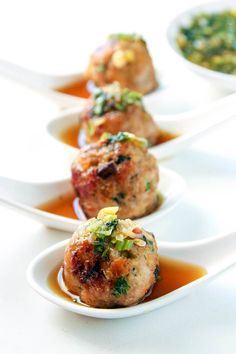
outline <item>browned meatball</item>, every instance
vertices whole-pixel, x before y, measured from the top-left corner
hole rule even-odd
[[[80,204],[83,210],[88,217],[93,217],[97,215],[98,211],[102,208],[110,206],[120,206],[118,214],[120,218],[137,218],[150,213],[157,208],[158,203],[157,194],[157,184],[159,180],[159,175],[156,158],[147,151],[147,141],[128,133],[119,133],[118,135],[101,138],[99,142],[79,150],[79,153],[72,165],[72,183],[80,199]]]
[[[128,88],[139,92],[145,94],[153,90],[157,87],[157,83],[151,57],[150,56],[145,41],[139,36],[135,34],[112,34],[104,45],[100,47],[92,54],[86,75],[90,79],[94,81],[97,86],[102,86],[117,81],[120,83],[123,88]]]
[[[64,282],[67,289],[72,293],[79,296],[81,301],[93,307],[109,308],[121,306],[129,306],[140,302],[149,292],[156,281],[159,273],[159,265],[157,251],[157,247],[154,235],[137,226],[134,222],[128,219],[124,220],[117,219],[116,213],[118,208],[113,208],[102,209],[96,218],[91,219],[79,226],[69,242],[65,252],[63,270]]]
[[[81,125],[85,132],[86,138],[86,142],[89,143],[97,141],[105,131],[112,134],[116,134],[122,131],[126,131],[145,138],[147,139],[150,145],[154,145],[157,142],[159,134],[159,129],[148,112],[146,112],[143,103],[141,94],[127,89],[122,89],[118,83],[114,83],[101,89],[96,90],[91,98],[87,103],[80,115]]]

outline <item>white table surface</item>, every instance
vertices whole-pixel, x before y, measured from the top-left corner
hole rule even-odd
[[[65,311],[48,302],[31,290],[26,281],[25,271],[30,260],[46,247],[70,236],[65,233],[47,229],[33,221],[0,206],[1,234],[0,257],[1,261],[0,280],[0,354],[81,353],[139,353],[184,354],[235,353],[236,317],[236,267],[232,267],[209,284],[188,297],[152,313],[128,319],[114,320],[101,320],[83,317]],[[84,66],[89,52],[109,31],[136,31],[144,34],[151,48],[156,65],[160,64],[165,75],[171,78],[172,93],[168,100],[167,109],[173,112],[203,104],[224,94],[182,69],[169,54],[164,38],[164,29],[171,16],[190,5],[187,0],[166,1],[161,4],[156,1],[134,2],[121,1],[117,3],[109,1],[87,2],[71,1],[20,1],[8,1],[0,4],[0,57],[38,71],[56,73],[66,73],[77,71]],[[200,140],[186,151],[162,164],[180,173],[186,178],[188,188],[182,203],[162,220],[149,226],[160,240],[179,242],[204,238],[236,229],[235,203],[236,197],[236,121],[229,123]],[[66,163],[60,145],[50,139],[45,132],[45,124],[60,110],[57,105],[19,85],[0,77],[0,148],[1,154],[0,175],[27,180],[51,180],[64,175]],[[112,17],[115,7],[118,13]],[[175,79],[169,74],[175,72]],[[189,107],[183,105],[190,101]],[[90,22],[85,21],[89,16]],[[165,109],[160,106],[159,111]]]

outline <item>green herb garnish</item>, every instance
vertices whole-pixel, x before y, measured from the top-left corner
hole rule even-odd
[[[201,13],[193,17],[192,21],[187,27],[181,27],[176,39],[178,45],[184,56],[189,60],[194,63],[213,70],[225,73],[236,75],[236,13],[233,9],[232,11],[227,11],[209,14],[205,13]]]
[[[143,106],[143,100],[142,102],[143,97],[140,93],[126,89],[121,89],[118,83],[110,84],[106,89],[96,89],[93,95],[93,103],[94,101],[93,110],[93,116],[101,116],[107,112],[115,110],[118,111],[125,111],[128,105],[138,105]]]
[[[85,229],[86,236],[92,237],[94,249],[94,252],[98,254],[105,260],[109,260],[110,250],[111,247],[121,252],[124,257],[133,257],[130,251],[134,244],[141,246],[147,245],[142,240],[134,238],[130,238],[127,236],[122,234],[122,224],[120,230],[118,227],[120,221],[117,217],[118,207],[108,207],[100,210],[97,216],[97,218],[93,218],[87,221]],[[142,242],[143,244],[139,244]]]
[[[153,241],[148,239],[144,234],[142,237],[143,239],[146,243],[147,244],[152,248],[152,252],[154,252],[154,250]]]
[[[120,155],[119,155],[116,161],[115,160],[116,164],[119,164],[125,162],[123,161],[127,161],[131,160],[131,157],[130,156]]]
[[[114,296],[119,297],[122,295],[126,295],[130,287],[126,278],[127,277],[119,277],[116,281],[113,288],[112,293]]]
[[[151,182],[149,181],[147,181],[145,185],[145,190],[146,192],[150,191],[151,187]]]
[[[129,251],[132,247],[134,243],[134,241],[132,240],[126,239],[122,241],[116,241],[116,244],[115,248],[119,251]]]
[[[113,232],[116,228],[118,224],[118,219],[114,219],[109,221],[105,223],[101,223],[100,219],[96,219],[90,224],[92,225],[88,225],[87,230],[94,233],[96,237],[96,238],[94,242],[94,251],[102,256],[103,259],[105,260],[109,259],[109,244],[110,240],[108,236],[111,236]]]
[[[123,142],[128,141],[134,143],[135,143],[140,146],[147,148],[148,146],[148,142],[145,138],[141,138],[137,137],[133,134],[126,132],[121,132],[115,135],[112,135],[108,133],[104,133],[101,137],[101,141],[105,140],[107,145],[116,143],[117,142]]]
[[[104,260],[108,260],[109,258],[109,245],[105,237],[99,236],[98,236],[94,242],[94,252],[101,255],[101,256]]]

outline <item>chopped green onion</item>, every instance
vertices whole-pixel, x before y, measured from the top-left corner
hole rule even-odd
[[[127,251],[131,249],[133,245],[134,241],[133,240],[129,240],[125,239],[126,240],[120,241],[118,240],[116,243],[116,244],[115,248],[119,251]]]
[[[151,182],[149,181],[147,181],[145,185],[145,190],[146,192],[150,191],[151,187]]]
[[[127,277],[119,277],[115,282],[112,292],[113,295],[117,297],[120,297],[122,295],[126,295],[130,287],[126,278]]]
[[[102,89],[96,89],[93,94],[93,116],[101,116],[107,112],[114,110],[125,111],[128,105],[136,105],[143,106],[143,96],[139,93],[135,91],[131,91],[128,89],[121,89],[118,83],[114,83]]]

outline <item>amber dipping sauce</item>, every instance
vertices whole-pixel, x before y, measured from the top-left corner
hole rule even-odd
[[[74,219],[80,219],[79,215],[80,215],[78,200],[75,194],[76,193],[71,192],[70,193],[64,194],[56,198],[38,206],[36,207],[40,210],[48,212],[57,215]],[[164,199],[161,193],[157,193],[158,201],[157,209],[161,206],[164,200]]]
[[[189,263],[174,259],[160,256],[160,279],[154,286],[151,294],[146,298],[145,298],[144,302],[152,300],[162,296],[171,292],[183,286],[188,284],[197,279],[207,274],[206,269],[198,265]]]
[[[74,219],[78,219],[78,217],[75,210],[76,197],[75,193],[71,192],[60,196],[56,198],[38,206],[37,208],[44,211],[61,216],[70,218]]]
[[[90,95],[90,94],[87,89],[87,80],[83,79],[80,80],[63,87],[59,88],[56,89],[56,91],[74,96],[76,96],[84,98],[88,98]]]
[[[76,148],[81,147],[79,143],[79,139],[80,129],[79,124],[77,124],[66,128],[65,130],[61,131],[58,138],[66,144]]]
[[[160,256],[160,279],[154,286],[152,292],[149,296],[145,298],[143,302],[146,302],[158,298],[192,282],[193,281],[207,274],[207,270],[202,267],[194,264],[184,262],[170,258]],[[57,276],[62,264],[55,267],[50,273],[48,277],[48,284],[51,289],[55,293],[59,296],[69,301],[74,301],[71,297],[62,291],[58,283]]]
[[[66,144],[77,148],[82,146],[79,143],[80,128],[78,124],[68,127],[59,134],[59,139],[65,143]],[[158,145],[166,142],[176,138],[179,135],[171,133],[165,131],[161,131],[156,144],[154,145]]]

